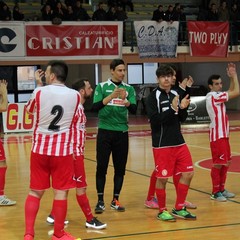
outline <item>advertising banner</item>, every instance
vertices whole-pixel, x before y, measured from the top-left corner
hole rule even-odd
[[[37,25],[30,23],[26,23],[26,55],[29,57],[37,56],[52,57],[60,56],[81,59],[106,58],[113,58],[121,56],[122,38],[122,22],[110,23],[94,23],[85,22],[83,23],[67,24],[67,23],[56,26],[54,25]]]
[[[185,122],[183,123],[193,123],[191,124],[200,123],[209,123],[210,121],[206,108],[206,97],[204,96],[191,96],[191,99],[190,104],[188,110],[188,116]]]
[[[190,56],[216,57],[227,57],[228,50],[229,36],[229,22],[218,22],[198,21],[187,21],[189,39],[190,51]]]
[[[86,60],[93,59],[105,59],[122,58],[123,22],[118,21],[114,22],[74,22],[64,22],[59,25],[54,25],[49,22],[9,22],[0,23],[0,60],[48,60],[59,59],[59,57],[64,60],[77,60],[82,59]]]
[[[22,22],[18,22],[10,21],[12,22],[2,21],[0,24],[0,58],[6,59],[6,57],[24,57],[25,55],[25,26]]]
[[[8,105],[8,107],[7,111],[2,113],[3,127],[3,132],[5,133],[24,132],[29,132],[33,131],[34,123],[34,115],[32,115],[28,114],[24,106],[26,105],[23,103],[12,103]]]

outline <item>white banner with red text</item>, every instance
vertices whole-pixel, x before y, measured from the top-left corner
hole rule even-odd
[[[3,131],[5,133],[28,132],[29,132],[33,131],[34,123],[34,115],[28,114],[25,108],[25,104],[23,103],[12,103],[8,105],[8,107],[7,111],[2,113]]]
[[[59,59],[60,56],[62,60],[95,59],[105,59],[122,58],[123,23],[118,21],[114,22],[65,22],[60,25],[54,25],[49,22],[8,22],[0,23],[0,60],[25,60],[36,60]]]
[[[171,22],[161,21],[163,22],[149,21],[134,21],[135,33],[136,35],[140,58],[175,58],[177,55],[178,36],[179,22],[177,21]]]
[[[189,40],[190,51],[190,55],[200,57],[198,56],[209,57],[227,57],[229,40],[229,22],[218,22],[198,21],[187,21]]]

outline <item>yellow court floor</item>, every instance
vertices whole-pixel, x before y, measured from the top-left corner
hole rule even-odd
[[[148,121],[130,123],[130,137],[129,156],[124,184],[120,198],[121,203],[126,207],[126,211],[119,213],[110,209],[110,203],[112,199],[113,185],[113,167],[110,161],[105,190],[105,199],[106,209],[104,213],[97,216],[100,220],[108,224],[107,229],[103,230],[93,230],[85,228],[85,218],[77,204],[74,190],[70,190],[67,217],[70,222],[66,229],[73,235],[87,240],[94,239],[105,239],[138,240],[147,239],[190,240],[240,239],[239,231],[240,227],[240,176],[238,172],[232,172],[228,173],[227,189],[235,193],[236,197],[223,203],[210,200],[211,182],[209,169],[201,168],[195,165],[195,173],[187,199],[197,204],[198,208],[192,211],[198,216],[196,221],[178,220],[174,223],[170,222],[163,222],[156,219],[158,210],[148,209],[143,205],[147,194],[150,176],[154,167],[151,146],[151,139]],[[31,133],[20,133],[18,134],[6,134],[2,136],[8,164],[6,187],[6,195],[17,201],[17,205],[10,207],[0,207],[0,240],[23,240],[24,228],[24,203],[28,193],[29,179],[29,160],[31,144]],[[183,125],[183,133],[192,155],[194,163],[210,158],[210,154],[207,125]],[[87,192],[93,212],[97,199],[95,184],[96,154],[95,149],[97,128],[93,126],[87,129],[88,135],[85,153],[85,165],[88,183],[88,188]],[[53,227],[48,225],[45,220],[51,209],[53,194],[50,188],[43,197],[35,226],[35,240],[46,240],[51,239]],[[231,131],[230,140],[233,156],[240,156],[239,130],[240,122],[231,120]],[[174,206],[175,198],[175,191],[170,178],[167,188],[167,205],[170,210]]]

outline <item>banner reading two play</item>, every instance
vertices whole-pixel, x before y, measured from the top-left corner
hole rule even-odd
[[[189,41],[190,51],[191,56],[217,57],[226,57],[228,52],[229,34],[229,22],[218,22],[198,21],[187,21]]]

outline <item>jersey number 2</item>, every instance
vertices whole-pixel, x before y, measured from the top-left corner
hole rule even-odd
[[[56,124],[61,120],[61,119],[63,115],[63,111],[64,113],[62,106],[58,105],[56,105],[52,108],[51,113],[52,115],[56,115],[52,121],[51,122],[48,128],[48,130],[54,131],[56,132],[60,130],[60,126]]]

